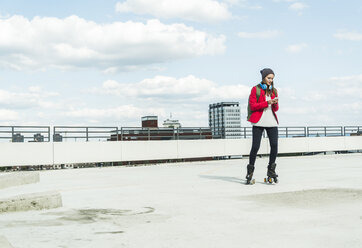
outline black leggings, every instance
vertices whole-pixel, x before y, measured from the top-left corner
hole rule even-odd
[[[275,163],[278,151],[278,127],[265,127],[253,126],[252,130],[252,134],[253,138],[251,152],[250,150],[249,163],[250,165],[254,165],[256,159],[257,153],[260,147],[261,139],[264,128],[265,129],[269,138],[269,141],[271,149],[269,159],[269,164]]]

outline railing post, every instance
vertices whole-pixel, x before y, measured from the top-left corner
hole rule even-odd
[[[200,141],[202,138],[202,131],[200,126],[199,130],[200,136],[199,134]]]
[[[288,127],[286,127],[286,138],[288,138]]]
[[[121,127],[121,141],[123,141],[123,127]]]
[[[88,143],[88,127],[86,127],[86,140]]]
[[[325,137],[327,137],[327,127],[325,125],[324,129]]]
[[[307,130],[306,134],[306,137],[309,137],[309,127],[306,127],[306,132]]]
[[[148,128],[148,140],[150,140],[150,128]]]
[[[12,135],[11,140],[13,140],[14,134],[14,126],[11,127],[12,131]]]

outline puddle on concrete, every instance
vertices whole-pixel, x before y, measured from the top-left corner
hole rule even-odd
[[[114,231],[110,232],[95,232],[95,234],[121,234],[125,232],[123,231]]]
[[[251,200],[257,202],[261,204],[270,205],[279,205],[289,207],[311,208],[329,205],[332,205],[348,203],[362,203],[362,190],[334,188],[335,189],[318,189],[306,190],[290,192],[274,193],[270,194],[262,194],[246,196],[242,197],[243,201],[244,199]]]
[[[129,216],[136,215],[147,214],[151,213],[155,211],[155,209],[151,207],[146,207],[137,211],[131,210],[104,209],[82,209],[65,212],[58,212],[53,214],[60,216],[57,220],[72,221],[85,224],[96,222],[102,220],[109,220],[114,218],[114,216]],[[47,213],[47,215],[53,215],[51,213]]]
[[[66,211],[58,211],[42,213],[39,215],[48,216],[55,216],[55,219],[33,220],[13,220],[7,223],[2,223],[5,227],[28,226],[57,226],[68,225],[73,223],[80,224],[89,224],[99,222],[123,222],[116,218],[123,218],[128,216],[130,218],[142,215],[153,213],[155,209],[151,207],[145,207],[137,210],[131,210],[109,209],[74,209]]]

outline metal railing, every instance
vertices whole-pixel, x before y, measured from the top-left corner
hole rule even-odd
[[[210,139],[214,138],[212,135],[210,128],[194,127],[172,128],[151,128],[129,127],[121,127],[117,132],[117,134],[112,134],[111,140],[122,140],[120,141],[129,140],[127,141],[136,140],[174,140],[195,139]]]
[[[293,137],[307,137],[307,127],[278,127],[279,137],[284,137],[288,138]]]
[[[100,141],[105,141],[110,140],[112,134],[118,133],[118,127],[103,127],[97,126],[93,127],[87,126],[53,126],[53,142],[72,141],[89,141],[93,140]]]
[[[126,127],[86,126],[54,126],[52,135],[50,126],[0,126],[0,141],[15,142],[47,142],[52,141],[56,142],[69,141],[121,141],[144,140],[183,140],[206,139],[237,138],[252,138],[252,126],[220,130],[218,135],[212,133],[211,128],[207,127],[194,127],[170,128],[154,128]],[[307,127],[299,126],[291,126],[289,127],[278,127],[279,135],[280,138],[313,137],[355,136],[362,135],[362,126],[311,126]],[[262,137],[267,137],[266,132],[264,132]]]
[[[314,126],[310,127],[307,127],[307,137],[324,137],[339,136],[343,136],[343,127],[341,126]]]
[[[19,142],[26,142],[24,141],[33,142],[49,142],[50,140],[50,127],[48,126],[0,126],[0,140],[4,141]]]
[[[345,136],[362,135],[362,126],[344,126],[346,127],[340,126],[314,126],[304,127],[302,126],[298,127],[278,127],[278,133],[280,138],[308,137],[324,137]],[[252,138],[252,127],[242,127],[242,138]],[[266,137],[266,133],[264,132],[262,137]]]
[[[344,136],[358,135],[362,135],[362,126],[345,126],[343,129]]]

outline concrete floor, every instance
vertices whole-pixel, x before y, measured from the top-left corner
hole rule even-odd
[[[280,180],[279,184],[268,185],[263,182],[266,171],[267,159],[257,158],[255,175],[256,185],[245,185],[246,159],[144,166],[40,171],[40,183],[20,186],[0,190],[0,198],[9,197],[13,195],[46,191],[60,191],[64,207],[50,210],[8,213],[0,214],[0,235],[4,236],[16,248],[43,248],[60,247],[75,248],[164,247],[180,248],[191,247],[315,247],[344,247],[353,248],[362,247],[362,154],[350,154],[346,155],[322,155],[298,157],[282,157],[277,160],[277,171]]]

